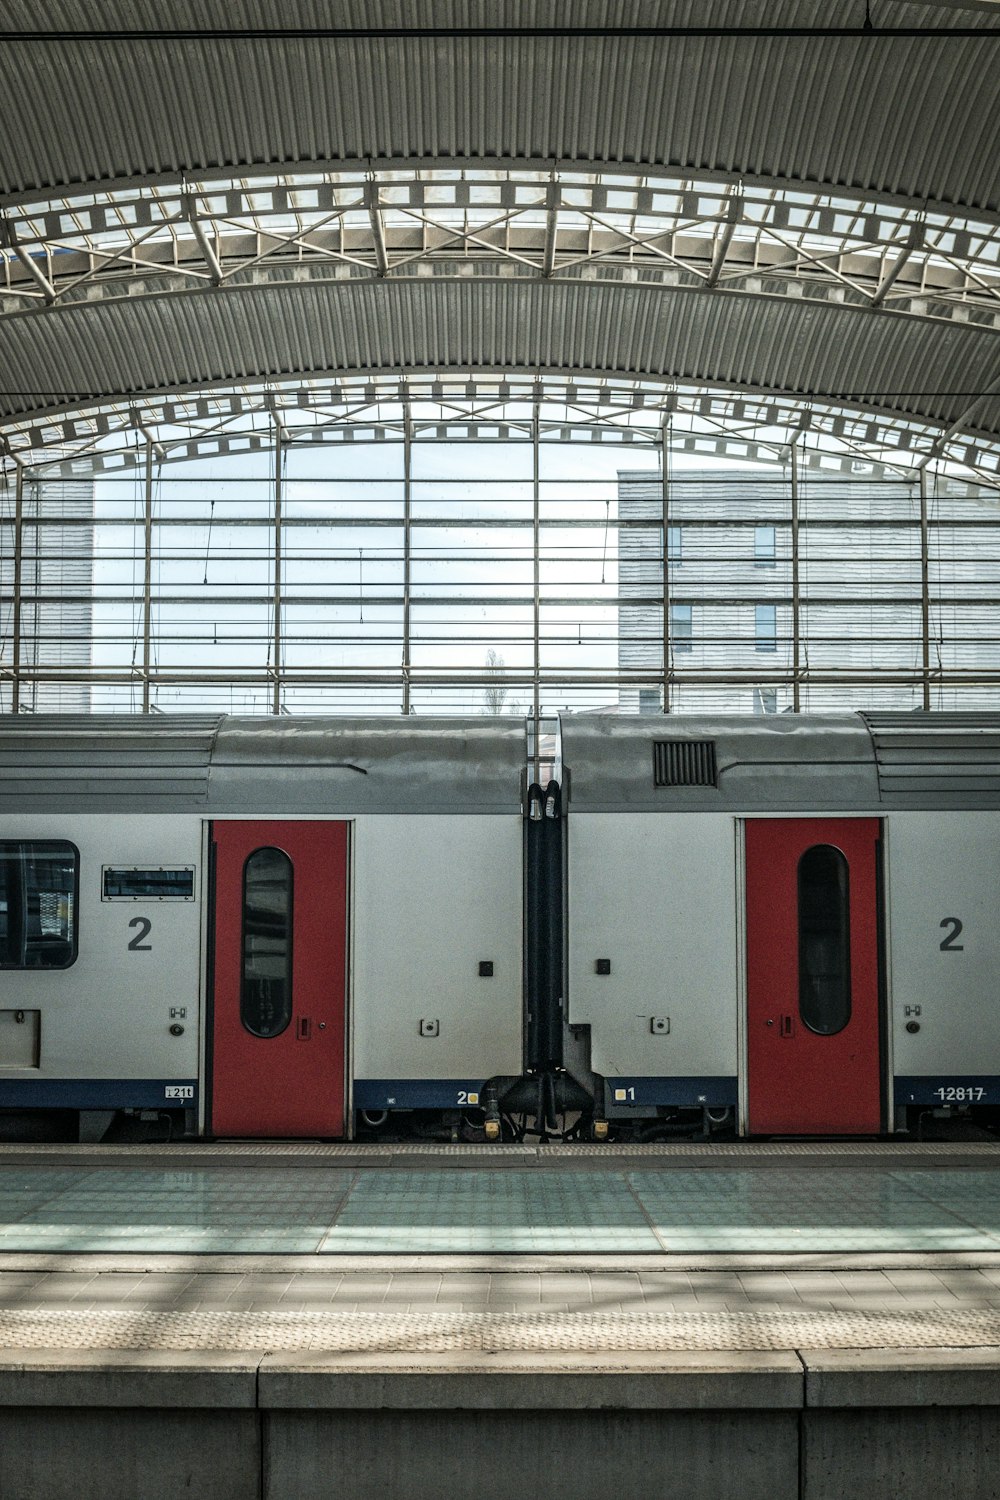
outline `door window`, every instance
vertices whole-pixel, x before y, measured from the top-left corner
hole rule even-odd
[[[292,941],[293,875],[291,859],[282,851],[269,846],[254,851],[245,862],[243,881],[243,929],[241,991],[241,1021],[246,1030],[257,1037],[269,1039],[280,1035],[290,1023],[292,1011]]]
[[[798,866],[799,1009],[802,1023],[817,1034],[829,1036],[840,1032],[848,1023],[851,1013],[850,939],[849,914],[849,872],[847,860],[841,850],[829,845],[815,845],[802,854]]]

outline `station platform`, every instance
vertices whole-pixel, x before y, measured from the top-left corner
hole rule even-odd
[[[219,1500],[432,1499],[474,1489],[507,1500],[538,1490],[580,1500],[619,1495],[781,1497],[1000,1496],[1000,1147],[991,1143],[772,1143],[762,1144],[515,1148],[207,1145],[0,1148],[0,1495],[18,1500],[109,1500],[182,1494]]]

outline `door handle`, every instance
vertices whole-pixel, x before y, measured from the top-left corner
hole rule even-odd
[[[298,1040],[307,1040],[311,1039],[311,1018],[300,1017],[297,1022],[297,1029],[296,1034]]]
[[[780,1017],[779,1035],[783,1037],[791,1037],[794,1033],[794,1028],[793,1017],[789,1014],[785,1014]]]

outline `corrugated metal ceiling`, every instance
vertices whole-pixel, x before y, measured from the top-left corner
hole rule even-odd
[[[565,162],[642,163],[899,195],[910,200],[1000,210],[1000,73],[997,38],[601,37],[326,38],[81,40],[66,37],[7,42],[0,49],[0,192],[13,196],[49,187],[209,168],[365,159],[555,159]],[[400,0],[246,0],[239,8],[214,0],[5,0],[3,29],[35,31],[243,27],[594,26],[858,26],[859,0],[582,0],[555,8],[546,0]],[[881,1],[878,25],[995,28],[995,9]]]
[[[0,319],[0,365],[5,371],[0,417],[90,404],[103,393],[141,392],[324,371],[491,369],[637,374],[792,393],[952,424],[997,376],[997,336],[969,324],[940,325],[920,318],[887,318],[858,309],[756,296],[612,283],[560,283],[434,279],[407,283],[366,281],[235,286],[221,292],[165,293]],[[979,403],[968,425],[986,434],[1000,432],[999,393]]]
[[[957,21],[984,33],[958,37],[560,37],[165,39],[169,28],[504,26],[577,26],[858,26],[859,0],[576,0],[558,8],[543,0],[247,0],[236,13],[224,0],[5,0],[1,29],[52,34],[0,45],[0,192],[9,201],[78,186],[234,168],[251,173],[290,163],[425,160],[445,166],[473,159],[633,164],[886,196],[931,209],[961,205],[988,217],[1000,214],[1000,32],[995,7],[878,0],[878,25],[935,28]],[[165,291],[136,282],[122,298],[0,318],[0,421],[21,413],[88,406],[98,397],[315,372],[489,369],[641,374],[815,397],[1000,435],[998,336],[988,329],[811,302],[643,285],[417,281],[409,284],[283,281],[262,271],[258,283],[209,293]],[[150,30],[144,39],[83,41],[67,31]]]

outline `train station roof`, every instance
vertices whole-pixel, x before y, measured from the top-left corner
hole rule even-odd
[[[844,464],[899,453],[910,468],[942,461],[996,483],[1000,466],[1000,17],[995,1],[805,0],[582,0],[557,8],[531,0],[316,0],[247,0],[237,14],[220,0],[7,0],[0,45],[0,444],[9,462],[121,461],[140,432],[164,457],[246,440],[284,413],[292,440],[421,419],[456,427],[505,419],[504,384],[536,403],[553,391],[574,420],[605,436],[609,403],[631,414],[612,436],[692,416],[744,456],[777,452],[800,432],[815,431]]]

